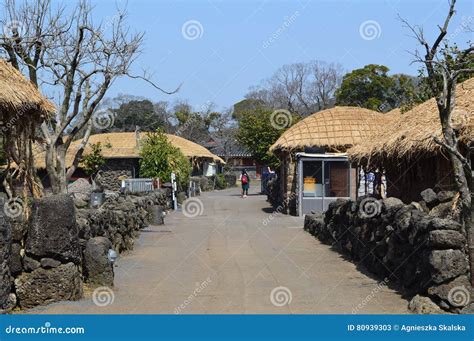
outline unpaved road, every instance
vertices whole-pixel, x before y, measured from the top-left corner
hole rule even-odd
[[[83,300],[76,302],[62,302],[28,311],[32,313],[70,314],[95,313],[171,313],[232,313],[239,314],[284,313],[296,314],[303,313],[407,313],[407,302],[395,291],[386,287],[378,286],[377,281],[360,272],[354,264],[345,260],[327,245],[322,244],[302,229],[303,219],[273,213],[263,195],[257,195],[257,187],[252,185],[250,197],[241,199],[236,189],[206,193],[198,197],[202,204],[202,215],[187,218],[182,212],[173,212],[168,215],[164,226],[151,226],[142,232],[134,250],[117,261],[113,301],[110,292],[99,297],[106,306],[98,306],[94,302],[89,292]]]

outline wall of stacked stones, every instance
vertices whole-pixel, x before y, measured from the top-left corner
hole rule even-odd
[[[15,308],[29,308],[63,300],[77,300],[83,296],[83,283],[92,286],[113,286],[113,265],[109,257],[109,249],[119,254],[133,248],[134,242],[140,231],[150,223],[158,224],[163,223],[163,211],[169,207],[169,195],[165,190],[145,195],[125,196],[110,192],[100,208],[83,208],[84,199],[78,200],[75,194],[50,196],[32,202],[28,221],[4,217],[0,227],[0,251],[2,258],[0,265],[0,311],[4,313],[11,311]],[[79,202],[82,208],[77,208],[74,202]]]
[[[456,221],[455,213],[448,213],[447,208],[452,206],[454,193],[450,192],[435,193],[430,189],[421,194],[425,200],[406,205],[396,197],[379,200],[369,197],[360,198],[356,201],[340,200],[330,205],[328,211],[323,215],[306,215],[305,220],[305,229],[322,241],[333,246],[338,251],[387,283],[401,288],[406,296],[415,298],[410,302],[410,308],[417,312],[462,312],[468,308],[471,290],[468,278],[468,260],[465,235],[462,225]]]
[[[138,159],[108,159],[105,164],[101,167],[101,171],[99,175],[96,180],[97,182],[103,189],[113,191],[119,191],[121,186],[121,179],[135,178],[139,177],[139,164]]]
[[[192,176],[189,181],[193,181],[197,183],[202,191],[206,192],[207,191],[212,191],[216,189],[224,189],[222,188],[217,188],[216,183],[216,176]],[[237,178],[236,174],[226,173],[224,175],[225,187],[227,188],[236,186]]]

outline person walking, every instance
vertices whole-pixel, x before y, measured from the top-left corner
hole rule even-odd
[[[242,189],[242,198],[246,198],[248,196],[248,192],[250,180],[250,178],[248,174],[245,169],[243,169],[241,174],[240,178]]]

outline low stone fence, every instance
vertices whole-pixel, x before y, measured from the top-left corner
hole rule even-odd
[[[190,180],[195,182],[199,184],[201,191],[211,191],[216,190],[223,189],[236,186],[237,177],[233,174],[227,173],[225,174],[220,174],[213,176],[194,176],[190,177]]]
[[[77,209],[77,220],[80,244],[84,247],[87,240],[94,237],[101,236],[108,238],[111,242],[114,250],[120,253],[132,249],[134,242],[140,230],[148,225],[151,218],[151,210],[153,206],[169,207],[168,197],[165,191],[160,191],[141,196],[130,195],[124,196],[114,195],[107,198],[103,204],[98,209],[88,208]]]
[[[0,252],[3,257],[0,266],[0,312],[8,312],[16,307],[27,308],[63,300],[77,300],[83,296],[83,282],[89,283],[89,286],[113,286],[113,255],[132,249],[139,230],[145,227],[151,222],[157,224],[163,223],[162,213],[169,205],[169,194],[163,190],[145,195],[124,196],[117,193],[108,193],[106,200],[99,208],[84,208],[84,200],[78,200],[71,195],[59,195],[47,197],[33,201],[28,222],[15,219],[5,219],[1,225],[0,236]],[[75,208],[75,202],[82,208]]]
[[[379,200],[370,197],[360,198],[356,201],[340,200],[331,204],[325,215],[306,215],[304,228],[319,239],[328,244],[385,281],[402,287],[406,295],[414,297],[409,306],[413,311],[422,313],[465,312],[469,310],[471,288],[468,279],[468,260],[466,249],[465,233],[462,226],[456,220],[440,218],[440,212],[445,210],[452,197],[449,193],[438,193],[437,199],[430,202],[414,203],[407,205],[395,197]]]
[[[281,206],[283,201],[280,195],[280,180],[278,176],[268,180],[267,185],[267,201],[274,207],[276,207]]]

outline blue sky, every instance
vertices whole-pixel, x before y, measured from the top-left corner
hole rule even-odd
[[[166,89],[172,89],[183,82],[180,93],[171,96],[162,94],[142,82],[124,78],[115,82],[109,93],[109,97],[122,93],[147,97],[153,101],[186,99],[197,108],[209,101],[216,103],[219,108],[229,107],[243,98],[249,87],[272,75],[275,70],[285,64],[315,59],[330,62],[338,62],[348,71],[370,63],[383,64],[389,67],[392,73],[402,73],[417,74],[418,65],[410,65],[413,59],[409,52],[415,50],[417,44],[398,19],[398,13],[411,23],[423,26],[428,37],[433,38],[437,30],[436,25],[442,23],[448,7],[448,0],[350,0],[254,1],[191,0],[177,1],[128,0],[129,24],[133,30],[145,32],[145,43],[142,54],[135,66],[136,71],[143,68],[154,73],[153,80]],[[469,23],[474,27],[474,0],[458,0],[458,12],[451,25],[454,40],[463,45],[473,37],[462,30],[462,23]],[[113,17],[117,3],[121,6],[126,0],[95,0],[95,20],[109,20]],[[363,22],[367,25],[366,40],[360,30]],[[190,32],[183,34],[183,25],[189,21]],[[199,34],[193,36],[193,24]]]

